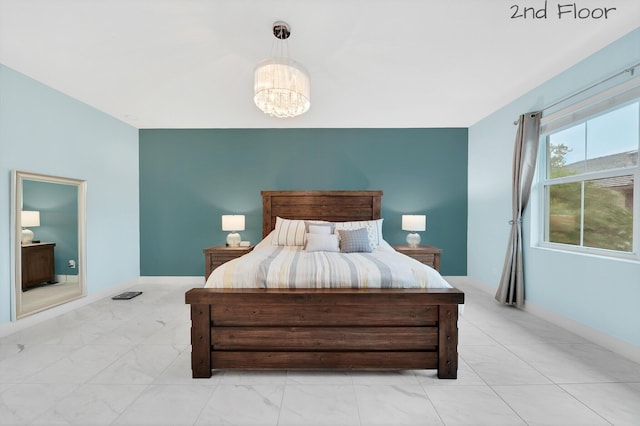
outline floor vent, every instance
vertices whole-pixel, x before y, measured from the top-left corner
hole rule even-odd
[[[115,296],[112,297],[113,300],[128,300],[133,298],[143,293],[140,291],[127,291],[129,292],[124,292]]]

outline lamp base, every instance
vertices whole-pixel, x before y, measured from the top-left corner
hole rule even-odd
[[[239,233],[235,232],[230,232],[232,233],[229,233],[226,239],[226,242],[227,246],[232,247],[237,247],[239,246],[241,241],[241,237]]]
[[[421,241],[420,235],[416,233],[413,232],[408,234],[406,240],[407,242],[409,247],[414,248],[418,247]]]
[[[33,240],[34,236],[34,232],[30,230],[25,228],[26,229],[22,229],[21,238],[22,245],[23,244],[31,244]]]

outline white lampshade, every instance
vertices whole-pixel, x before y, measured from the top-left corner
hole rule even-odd
[[[245,215],[222,215],[222,231],[241,231],[245,230]]]
[[[228,246],[233,247],[238,247],[241,241],[241,237],[237,231],[243,231],[245,228],[245,215],[222,215],[222,231],[231,231],[226,238],[226,242]]]
[[[273,58],[263,62],[255,69],[254,78],[254,103],[265,113],[279,118],[292,117],[305,113],[310,108],[310,77],[304,68],[294,61],[281,58]]]
[[[415,232],[418,231],[426,231],[426,215],[402,215],[402,230],[411,231]]]
[[[27,211],[23,210],[21,213],[21,227],[36,227],[40,226],[40,211]]]

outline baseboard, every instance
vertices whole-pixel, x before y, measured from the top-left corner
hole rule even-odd
[[[527,312],[544,319],[569,331],[603,347],[635,362],[640,364],[640,347],[614,337],[579,322],[563,316],[531,302],[526,302],[524,309]]]
[[[465,278],[465,282],[470,283],[475,287],[492,296],[492,297],[495,296],[496,290],[497,292],[497,287],[494,287],[487,284],[483,282],[475,280],[471,278],[467,277],[463,277],[461,278]]]
[[[79,308],[109,296],[116,294],[137,284],[140,280],[139,277],[131,280],[88,295],[84,297],[54,307],[28,316],[12,322],[0,324],[0,338],[22,330],[37,324],[51,319]]]
[[[200,287],[204,286],[205,281],[203,276],[140,276],[138,282],[142,284],[151,284],[155,283],[164,284],[172,284],[191,285]]]
[[[55,278],[58,284],[59,283],[75,283],[79,282],[79,275],[56,275]]]
[[[552,311],[529,301],[525,301],[525,305],[522,309],[525,311],[552,323],[605,348],[637,363],[640,363],[640,347],[634,345],[623,340],[614,337],[581,323]],[[498,289],[484,283],[470,279],[469,281],[473,286],[489,294],[493,297]]]

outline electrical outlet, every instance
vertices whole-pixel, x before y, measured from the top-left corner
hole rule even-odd
[[[68,262],[68,267],[72,269],[75,269],[76,268],[76,264],[75,260],[71,259]]]

